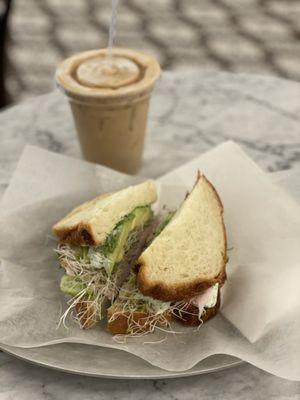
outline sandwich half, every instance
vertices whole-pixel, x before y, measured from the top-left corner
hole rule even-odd
[[[69,307],[63,316],[63,320],[71,312],[76,311],[76,317],[82,328],[89,328],[106,315],[105,310],[116,298],[120,287],[128,275],[128,270],[126,269],[128,254],[134,259],[134,254],[132,250],[142,239],[144,229],[152,219],[153,215],[151,204],[157,200],[157,194],[155,185],[153,181],[149,180],[143,183],[112,193],[106,193],[77,207],[61,220],[53,226],[53,231],[60,241],[56,250],[58,255],[60,266],[66,269],[60,284],[61,290],[71,298],[68,303]]]
[[[170,321],[176,319],[187,325],[199,325],[216,315],[220,306],[220,289],[226,278],[225,266],[227,261],[226,244],[226,235],[223,217],[223,207],[220,199],[215,189],[205,176],[198,174],[197,180],[192,190],[180,207],[175,213],[168,215],[149,246],[141,254],[137,262],[137,274],[132,273],[122,289],[116,301],[108,310],[108,330],[114,334],[136,334],[143,332],[153,331],[156,327],[170,327]]]

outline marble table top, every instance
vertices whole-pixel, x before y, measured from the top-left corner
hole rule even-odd
[[[157,86],[152,99],[143,167],[138,174],[145,176],[157,177],[227,139],[236,140],[265,170],[274,171],[300,166],[300,84],[272,77],[249,75],[235,75],[224,73],[195,71],[165,73]],[[189,399],[200,397],[206,399],[224,398],[233,399],[300,399],[300,383],[287,381],[267,374],[247,364],[228,370],[208,375],[167,381],[115,381],[75,376],[31,366],[0,352],[0,399],[53,399],[112,398],[119,399],[136,398]],[[0,116],[0,196],[6,188],[23,148],[27,144],[32,144],[75,157],[81,157],[68,105],[65,98],[56,91],[3,111]]]

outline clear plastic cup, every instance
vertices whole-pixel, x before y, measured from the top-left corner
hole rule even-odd
[[[123,61],[122,74],[99,74],[98,62],[105,60],[107,49],[83,52],[75,55],[63,61],[57,69],[56,76],[56,82],[66,95],[69,101],[73,115],[75,124],[83,155],[86,160],[106,165],[117,170],[132,174],[137,172],[141,166],[150,97],[155,83],[160,75],[160,67],[157,61],[152,57],[142,53],[128,49],[115,48],[112,53],[113,57],[112,62],[116,57]]]

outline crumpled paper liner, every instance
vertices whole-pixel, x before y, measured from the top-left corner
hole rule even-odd
[[[177,335],[158,333],[142,338],[129,339],[123,344],[116,343],[105,329],[105,321],[89,331],[80,330],[73,321],[69,321],[69,330],[56,326],[62,311],[66,307],[64,295],[58,290],[61,273],[53,249],[56,244],[51,235],[51,226],[74,206],[102,192],[114,190],[142,180],[121,174],[104,167],[69,158],[30,146],[25,149],[11,183],[2,199],[0,215],[0,343],[21,347],[33,347],[62,342],[76,342],[121,349],[130,352],[163,369],[174,371],[187,370],[204,358],[217,353],[230,354],[252,363],[265,370],[289,379],[300,379],[300,297],[298,288],[300,276],[300,207],[296,200],[299,193],[294,189],[294,198],[278,186],[234,143],[227,142],[159,179],[160,203],[172,208],[180,204],[187,190],[191,189],[198,170],[202,171],[212,182],[218,191],[224,204],[230,261],[227,266],[228,280],[222,291],[223,304],[220,314],[198,330],[176,326],[181,333]]]

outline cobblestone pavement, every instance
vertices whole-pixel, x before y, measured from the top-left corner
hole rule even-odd
[[[120,8],[117,23],[117,45],[137,48],[156,54],[164,69],[199,68],[279,75],[286,78],[300,80],[300,0],[131,0],[120,0]],[[53,75],[57,62],[74,52],[106,46],[108,27],[110,16],[110,0],[15,0],[11,21],[11,33],[9,89],[15,101],[49,91],[54,86]]]

